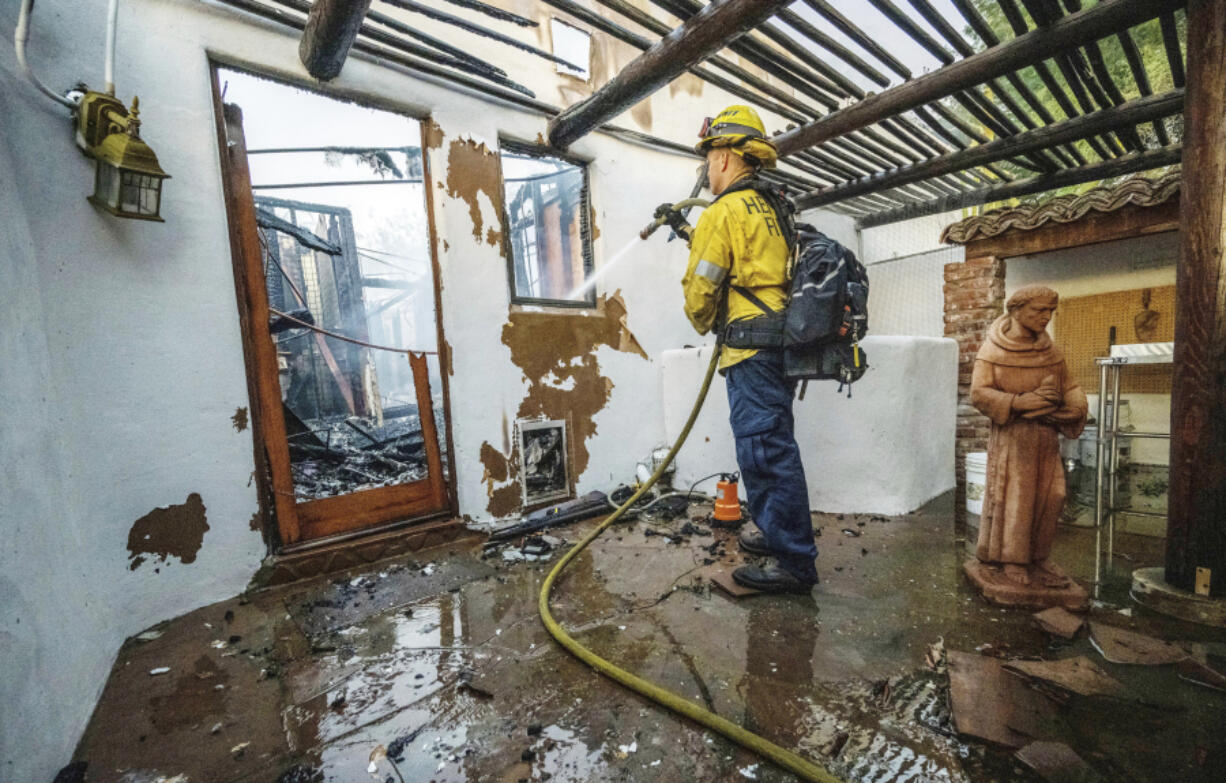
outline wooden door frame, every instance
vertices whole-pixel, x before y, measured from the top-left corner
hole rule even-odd
[[[251,407],[252,432],[262,526],[271,551],[285,551],[341,534],[367,534],[387,529],[383,523],[420,522],[454,514],[456,503],[454,453],[452,448],[448,375],[450,356],[442,333],[441,288],[429,174],[425,166],[425,131],[419,118],[422,141],[426,212],[432,261],[432,276],[448,456],[445,474],[429,389],[428,365],[425,354],[410,354],[426,451],[428,475],[424,480],[394,486],[376,488],[328,498],[298,502],[294,494],[275,349],[271,334],[253,326],[268,323],[270,314],[244,136],[230,131],[230,126],[243,127],[240,108],[222,103],[219,68],[234,67],[211,60],[210,69],[237,300]],[[340,520],[359,530],[341,529]]]

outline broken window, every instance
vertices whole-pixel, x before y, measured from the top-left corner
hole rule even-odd
[[[592,270],[586,166],[579,162],[540,152],[530,147],[503,142],[501,153],[512,297],[515,303],[539,303],[570,306],[595,306],[595,291],[589,283]]]
[[[556,66],[557,72],[571,75],[585,80],[589,79],[591,40],[589,33],[555,18],[550,21],[554,55],[575,67],[569,67],[561,63]]]

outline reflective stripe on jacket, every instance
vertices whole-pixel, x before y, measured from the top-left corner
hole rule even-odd
[[[734,191],[717,199],[702,215],[692,233],[688,266],[682,282],[685,298],[685,313],[699,334],[706,334],[715,326],[718,314],[721,285],[730,274],[731,283],[748,289],[774,311],[782,310],[787,302],[787,277],[788,249],[785,237],[776,215],[765,199],[753,190]],[[764,314],[759,307],[735,291],[729,290],[728,321],[754,317]],[[757,353],[755,349],[725,349],[720,364],[721,371]]]

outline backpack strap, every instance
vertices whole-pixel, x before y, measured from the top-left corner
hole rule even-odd
[[[747,288],[733,284],[729,284],[730,288],[755,305],[768,315],[775,315],[776,311],[771,310],[764,302]]]

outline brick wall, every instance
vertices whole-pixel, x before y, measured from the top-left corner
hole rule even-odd
[[[944,268],[944,334],[959,343],[958,399],[955,452],[956,488],[956,513],[960,517],[964,516],[966,487],[965,455],[970,452],[986,450],[990,421],[971,406],[969,397],[974,358],[982,343],[989,325],[1003,313],[1005,261],[994,256],[967,258],[964,262],[946,264]]]

